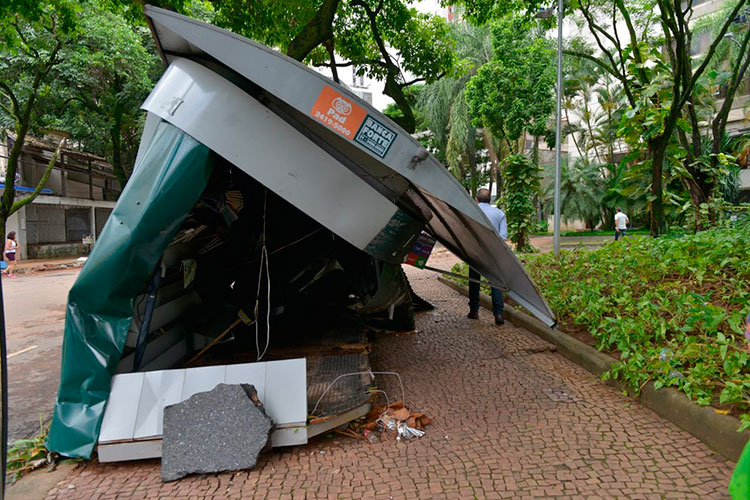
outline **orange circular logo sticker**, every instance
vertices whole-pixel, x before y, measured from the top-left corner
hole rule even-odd
[[[339,114],[347,116],[351,113],[352,109],[351,103],[345,100],[341,97],[336,97],[332,102],[332,106]]]

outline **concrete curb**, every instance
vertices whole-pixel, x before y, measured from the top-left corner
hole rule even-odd
[[[736,462],[750,438],[750,430],[739,433],[735,431],[741,423],[736,417],[716,413],[712,407],[700,407],[681,392],[668,386],[657,391],[650,381],[643,388],[636,398],[641,404],[690,433],[716,452]],[[560,354],[598,376],[607,371],[616,360],[592,347],[587,345],[568,335],[550,328],[528,314],[511,307],[506,307],[504,313],[505,318],[515,325],[524,328],[556,346]],[[468,297],[468,287],[440,276],[439,281]],[[483,307],[492,310],[491,299],[485,294],[481,294],[480,301]],[[623,383],[609,380],[608,384],[620,390],[626,389]]]

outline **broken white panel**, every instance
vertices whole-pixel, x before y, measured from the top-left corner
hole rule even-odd
[[[265,406],[266,376],[267,366],[272,363],[248,363],[250,364],[232,365],[226,365],[225,380],[225,384],[242,384],[249,380],[253,380],[253,384],[256,390],[258,398]]]
[[[103,444],[99,444],[97,450],[97,454],[99,462],[113,462],[157,458],[161,456],[162,439],[157,440],[137,441]]]
[[[307,407],[306,386],[294,382],[300,379],[306,380],[306,363],[299,364],[296,359],[266,363],[266,377],[265,399],[260,399],[264,404],[267,413],[277,427],[284,426],[289,424],[300,425],[305,425],[307,417]]]
[[[293,446],[307,443],[307,434],[305,426],[298,426],[296,427],[291,427],[276,429],[272,432],[271,439],[271,447]],[[304,436],[304,443],[299,442]]]
[[[106,442],[131,440],[134,433],[138,409],[134,402],[139,400],[142,389],[144,374],[140,372],[113,377],[110,394],[117,394],[116,398],[110,397],[104,415],[99,439]]]
[[[182,401],[183,388],[185,377],[181,370],[170,370],[166,371],[148,372],[144,373],[144,380],[138,407],[138,414],[133,438],[136,440],[157,438],[162,435],[163,412],[165,407]]]
[[[184,401],[194,394],[211,390],[220,383],[235,384],[253,384],[265,409],[274,421],[274,430],[272,434],[272,446],[287,446],[307,443],[306,359],[301,358],[289,360],[203,367],[196,368],[120,374],[113,376],[110,395],[105,412],[99,439],[99,461],[106,462],[160,457],[164,407]]]
[[[219,366],[211,366],[188,369],[184,370],[184,382],[181,402],[186,400],[196,393],[209,391],[216,387],[219,383],[224,383],[226,369],[224,365]]]

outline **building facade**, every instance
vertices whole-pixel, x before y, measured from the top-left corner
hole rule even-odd
[[[9,218],[6,224],[6,232],[15,231],[19,242],[21,259],[52,258],[87,255],[115,205],[120,193],[120,185],[110,165],[100,157],[64,148],[58,158],[42,191],[32,203],[23,207]],[[57,147],[51,142],[41,139],[27,137],[15,176],[16,200],[32,192],[41,179]],[[9,135],[0,144],[0,173],[4,181],[7,165],[8,154],[15,138]],[[2,183],[0,190],[6,189]]]

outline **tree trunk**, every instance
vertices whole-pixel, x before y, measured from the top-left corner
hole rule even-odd
[[[526,245],[526,237],[525,230],[521,230],[517,232],[516,237],[516,250],[517,252],[521,252],[525,251]]]
[[[476,162],[476,153],[473,148],[469,147],[466,152],[467,154],[470,172],[470,178],[471,194],[473,198],[476,198],[478,188],[478,184]]]
[[[498,199],[502,196],[504,189],[504,182],[503,165],[502,161],[509,155],[508,150],[505,145],[501,140],[499,143],[500,148],[498,152],[498,162],[497,169],[495,173],[496,177],[497,189],[497,193]]]
[[[121,134],[123,111],[123,107],[120,101],[118,100],[115,106],[114,113],[114,121],[112,126],[110,129],[110,136],[113,150],[112,159],[112,167],[120,185],[121,190],[123,190],[127,182],[127,177],[124,170],[122,159],[122,153]]]
[[[287,47],[286,55],[301,62],[314,48],[333,37],[332,23],[339,4],[341,0],[324,0],[315,15],[295,38],[290,43]]]
[[[668,138],[663,136],[649,143],[648,147],[650,156],[652,161],[652,196],[650,216],[650,233],[652,237],[657,237],[665,232],[663,201],[663,164]]]
[[[340,84],[335,57],[335,45],[332,37],[331,39],[327,40],[324,44],[329,54],[330,67],[332,74],[333,81]]]
[[[579,157],[584,157],[584,155],[582,151],[576,138],[576,136],[575,131],[571,130],[570,135],[574,143],[574,145],[579,155]],[[569,116],[568,112],[568,108],[564,108],[565,115],[565,119],[568,124],[570,124]]]
[[[13,212],[12,210],[15,199],[15,176],[24,145],[26,136],[30,127],[32,109],[36,99],[38,89],[41,79],[37,74],[33,88],[34,92],[30,96],[23,114],[19,117],[16,117],[16,125],[15,130],[16,136],[13,145],[10,149],[7,159],[3,193],[0,202],[0,219],[3,233],[3,244],[4,246],[5,226],[7,220]]]
[[[701,206],[703,203],[707,203],[708,199],[698,182],[693,177],[688,177],[683,180],[689,193],[690,197],[696,225],[696,230],[701,231],[705,229],[704,219],[701,214]]]
[[[609,164],[614,164],[614,142],[610,140],[611,136],[608,129],[606,136],[608,157],[607,162]],[[607,130],[612,123],[612,114],[611,110],[609,106],[607,106],[607,122],[606,127]]]
[[[412,108],[405,95],[402,86],[398,83],[396,71],[389,71],[387,76],[384,90],[384,94],[392,98],[400,111],[403,113],[403,117],[396,118],[390,117],[395,121],[409,134],[414,134],[416,127],[416,120]]]
[[[613,224],[614,216],[611,209],[603,208],[601,213],[600,220],[603,230],[610,230]]]

